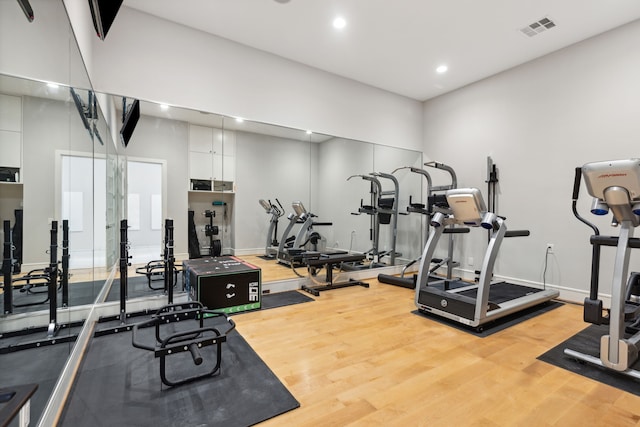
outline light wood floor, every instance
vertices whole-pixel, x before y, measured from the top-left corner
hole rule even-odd
[[[289,267],[278,263],[275,259],[267,260],[261,258],[257,255],[247,255],[245,256],[237,256],[241,259],[262,269],[262,278],[263,282],[268,281],[275,281],[293,279],[298,277],[294,271]],[[298,267],[296,270],[299,274],[306,275],[307,273],[306,268]]]
[[[300,408],[264,422],[261,426],[593,426],[640,425],[640,398],[537,360],[538,356],[584,328],[580,306],[569,304],[486,338],[479,338],[413,314],[413,294],[411,290],[380,284],[373,279],[370,289],[355,287],[324,292],[313,302],[235,316],[236,327],[301,404]]]

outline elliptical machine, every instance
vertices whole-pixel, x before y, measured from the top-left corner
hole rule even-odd
[[[295,211],[288,216],[289,224],[283,233],[277,254],[277,261],[282,264],[288,265],[292,267],[303,264],[302,255],[308,250],[306,245],[311,244],[312,250],[317,250],[317,246],[321,238],[319,234],[313,230],[313,225],[332,225],[332,223],[318,222],[314,222],[314,218],[318,216],[308,211],[307,211],[301,201],[294,201],[291,206]],[[302,223],[293,241],[289,236],[293,227],[296,223]]]
[[[640,371],[629,368],[637,361],[640,348],[640,333],[637,328],[626,335],[625,322],[640,319],[640,304],[631,301],[631,297],[638,285],[640,275],[636,273],[628,274],[630,248],[640,248],[640,239],[633,237],[634,229],[640,225],[640,159],[629,159],[588,163],[576,170],[573,192],[573,212],[576,218],[591,228],[594,232],[589,241],[593,244],[590,296],[584,300],[584,321],[598,325],[609,324],[608,334],[600,337],[600,355],[596,357],[569,349],[564,350],[565,355],[599,366],[610,369],[640,380]],[[601,236],[596,226],[580,216],[576,209],[581,177],[584,177],[587,190],[594,199],[590,211],[596,215],[606,215],[610,209],[613,215],[612,225],[619,227],[619,236]],[[601,246],[616,246],[616,251],[611,291],[611,305],[609,310],[603,312],[603,303],[598,297],[598,281]]]
[[[260,205],[264,208],[266,213],[271,215],[269,228],[268,228],[266,241],[264,258],[269,259],[274,259],[277,255],[279,243],[277,239],[277,233],[279,218],[284,215],[284,209],[278,199],[276,197],[276,201],[279,207],[272,203],[271,200],[266,201],[262,199],[259,200]]]

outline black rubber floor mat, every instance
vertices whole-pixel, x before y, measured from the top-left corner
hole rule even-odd
[[[314,299],[297,291],[286,291],[270,294],[266,294],[262,296],[262,309],[268,309],[303,303],[315,301]]]
[[[462,324],[455,321],[432,314],[421,312],[415,309],[412,313],[417,314],[446,325],[479,337],[486,337],[520,323],[550,311],[563,305],[564,304],[556,301],[548,301],[543,303],[506,316],[484,325],[482,332]]]
[[[602,383],[606,384],[633,394],[640,396],[640,381],[606,368],[579,361],[572,357],[564,354],[564,349],[566,348],[599,358],[599,342],[602,335],[608,334],[608,325],[591,325],[582,331],[538,357],[539,361],[540,360]],[[640,362],[637,362],[630,367],[636,370],[640,370]]]
[[[232,331],[223,345],[221,371],[219,375],[171,388],[162,385],[159,372],[159,360],[155,359],[152,352],[132,347],[130,333],[103,336],[92,340],[69,399],[66,404],[60,425],[67,426],[90,425],[98,427],[119,425],[148,426],[249,426],[299,407],[297,401],[237,331]],[[215,350],[215,345],[201,349],[205,362],[199,366],[194,365],[188,352],[175,354],[167,358],[167,376],[174,378],[189,377],[194,369],[207,369]],[[143,330],[153,340],[154,327]]]

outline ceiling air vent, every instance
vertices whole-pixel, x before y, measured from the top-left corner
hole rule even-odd
[[[525,27],[518,30],[530,38],[545,31],[554,28],[556,25],[554,21],[548,17],[546,17],[532,23]]]

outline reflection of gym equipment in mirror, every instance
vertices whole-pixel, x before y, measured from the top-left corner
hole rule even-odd
[[[444,192],[451,189],[457,188],[457,180],[455,172],[452,167],[438,162],[426,162],[425,166],[445,171],[450,175],[451,184],[434,187],[432,178],[426,170],[410,166],[397,168],[391,173],[393,174],[400,170],[408,169],[413,173],[421,174],[426,179],[426,205],[418,202],[413,202],[413,197],[409,196],[409,206],[407,206],[407,213],[417,213],[426,216],[424,247],[429,237],[429,222],[435,212],[441,212],[446,213],[450,212]],[[459,265],[453,259],[453,234],[466,233],[471,231],[467,228],[456,227],[456,224],[451,224],[442,232],[450,235],[448,241],[448,254],[446,258],[435,258],[431,260],[432,265],[429,270],[429,281],[443,279],[433,274],[439,269],[446,265],[447,269],[446,278],[451,281],[453,268]],[[407,269],[421,260],[421,255],[405,265],[399,277],[385,274],[379,274],[377,279],[381,282],[407,288],[415,289],[417,278],[417,273],[410,277],[405,277]]]
[[[222,248],[221,241],[215,238],[219,233],[219,227],[213,225],[213,219],[215,218],[216,212],[212,210],[205,210],[204,215],[209,221],[209,223],[205,225],[204,231],[206,236],[209,240],[209,246],[203,246],[202,249],[208,250],[208,255],[216,257],[221,255]]]
[[[450,215],[438,212],[432,216],[430,235],[422,256],[415,293],[415,304],[421,312],[437,315],[480,330],[488,323],[505,316],[548,301],[558,296],[558,291],[531,287],[503,282],[491,283],[494,266],[503,238],[529,235],[520,231],[513,234],[508,234],[505,219],[487,210],[481,193],[477,188],[449,189],[445,194],[451,210]],[[478,284],[471,284],[460,280],[435,282],[428,283],[429,267],[436,247],[445,227],[451,224],[459,224],[471,227],[481,227],[490,231],[490,240],[482,264],[482,268]],[[448,290],[442,288],[441,284],[449,286]]]
[[[277,233],[279,218],[284,215],[284,209],[278,199],[276,197],[277,206],[271,202],[271,200],[266,201],[263,199],[258,200],[260,204],[264,209],[267,214],[271,215],[266,239],[265,252],[263,258],[268,259],[274,259],[277,255],[279,243],[277,239]]]
[[[205,235],[209,240],[209,246],[202,246],[201,249],[207,250],[209,256],[219,256],[221,251],[221,244],[219,239],[215,239],[213,238],[219,234],[219,227],[213,225],[213,220],[215,217],[215,211],[207,210],[202,214],[208,219],[209,223],[205,225],[204,229]]]
[[[166,295],[171,292],[169,288],[173,288],[177,282],[178,274],[181,270],[175,266],[175,260],[173,256],[173,219],[165,219],[165,232],[163,242],[163,259],[159,260],[153,260],[135,270],[137,274],[142,274],[146,276],[149,289],[154,290],[163,290]],[[152,282],[162,281],[164,286],[154,286]],[[169,286],[169,281],[172,281],[173,286]],[[121,235],[121,243],[123,237]]]
[[[332,222],[315,222],[316,215],[307,211],[301,201],[293,201],[292,206],[294,213],[290,213],[288,217],[289,223],[283,234],[278,248],[277,259],[279,263],[295,267],[303,264],[303,256],[307,251],[311,251],[321,253],[326,253],[326,249],[318,247],[322,238],[320,234],[312,229],[315,226],[331,226]],[[294,226],[300,223],[302,224],[298,230],[294,238],[290,234]],[[332,253],[338,253],[333,250]]]
[[[136,268],[136,273],[147,275],[148,287],[153,290],[163,290],[163,294],[167,296],[168,304],[173,304],[174,290],[177,280],[177,274],[179,270],[175,265],[174,248],[174,227],[172,219],[165,219],[165,225],[163,259],[154,261],[146,266]],[[128,232],[128,220],[122,219],[120,225],[120,248],[119,271],[120,276],[119,285],[119,314],[114,316],[103,316],[99,318],[98,323],[112,322],[116,320],[120,322],[116,326],[97,329],[94,335],[98,336],[132,330],[133,324],[126,323],[128,318],[152,314],[148,309],[136,312],[127,312],[126,306],[129,296],[128,270],[130,263]],[[163,287],[154,287],[150,285],[153,280],[163,280]]]
[[[358,177],[370,182],[370,205],[364,205],[362,198],[358,211],[351,214],[354,215],[360,215],[364,213],[370,217],[370,232],[369,238],[372,243],[371,249],[365,251],[366,258],[369,262],[366,264],[359,263],[345,264],[345,269],[357,270],[369,268],[381,267],[391,265],[395,265],[396,256],[402,255],[396,252],[397,225],[399,192],[399,184],[397,178],[391,174],[379,172],[373,172],[368,175],[353,175],[347,178],[347,182],[353,178]],[[391,225],[391,248],[387,251],[380,251],[380,225]],[[388,179],[393,183],[393,190],[384,190],[379,178]],[[389,256],[389,265],[381,262],[385,256]]]
[[[640,274],[635,272],[628,274],[631,248],[640,248],[640,239],[633,237],[634,230],[640,223],[640,159],[593,162],[576,169],[573,192],[572,209],[576,218],[591,228],[594,232],[590,239],[592,246],[592,262],[590,294],[584,301],[584,321],[597,325],[609,325],[608,334],[601,336],[599,346],[599,357],[565,348],[564,353],[576,359],[609,369],[640,380],[640,371],[630,368],[637,361],[640,348],[640,305],[637,301],[640,294]],[[596,215],[606,215],[610,209],[613,215],[612,225],[619,227],[618,236],[601,236],[597,227],[582,217],[577,210],[577,205],[581,176],[584,178],[588,193],[593,197],[591,212]],[[603,310],[603,301],[598,297],[600,254],[600,246],[612,246],[616,248],[611,289],[610,309]]]
[[[341,270],[343,265],[347,263],[353,264],[361,262],[365,259],[365,254],[350,254],[344,253],[322,254],[315,252],[304,253],[302,262],[307,266],[309,273],[308,277],[311,285],[304,284],[301,289],[318,297],[321,291],[336,289],[354,286],[361,286],[369,289],[369,283],[349,278],[346,282],[334,282],[333,272],[334,268]],[[326,272],[324,283],[314,278],[317,268],[324,268]]]
[[[302,212],[298,213],[296,210],[295,204],[301,202],[293,202],[294,208],[294,212],[288,214],[287,218],[289,222],[288,223],[286,228],[281,237],[276,256],[277,260],[280,261],[280,259],[286,257],[285,252],[288,253],[289,249],[293,248],[293,244],[295,237],[291,234],[293,227],[300,221],[300,216]]]
[[[0,353],[5,353],[59,343],[73,341],[78,336],[70,334],[58,336],[59,331],[64,328],[81,325],[82,321],[75,324],[59,324],[57,319],[58,299],[58,291],[62,290],[62,304],[65,308],[68,304],[68,230],[68,220],[63,220],[63,248],[62,271],[58,267],[58,221],[51,222],[49,256],[51,261],[46,269],[34,270],[24,276],[13,279],[12,274],[14,267],[12,232],[9,221],[4,221],[3,225],[4,235],[3,280],[3,305],[5,314],[14,313],[14,308],[27,307],[45,304],[49,304],[49,324],[45,327],[29,327],[21,330],[5,332],[1,335],[0,339],[7,339],[36,334],[46,331],[46,338],[28,341],[20,341],[0,347]],[[24,293],[28,295],[46,294],[46,299],[18,304],[14,302],[14,287],[27,288]],[[41,291],[36,289],[42,287],[47,288]],[[58,278],[61,282],[58,287]]]
[[[52,261],[57,265],[55,270],[50,267],[34,269],[22,275],[13,278],[13,273],[21,268],[14,254],[15,246],[13,242],[13,231],[10,226],[10,221],[4,221],[4,251],[3,266],[4,314],[12,314],[15,308],[31,307],[50,303],[57,307],[57,292],[62,291],[61,307],[68,307],[69,256],[69,229],[68,220],[63,220],[63,227],[62,254],[61,269],[57,268],[58,262],[57,257],[58,245],[57,241],[58,237],[57,223],[52,222],[50,255],[53,251]],[[14,289],[18,289],[21,295],[18,299],[14,293]],[[44,295],[44,299],[40,299],[40,295]]]
[[[221,240],[216,238],[220,231],[219,227],[213,224],[214,219],[216,216],[216,211],[208,209],[201,214],[209,221],[202,229],[209,244],[200,246],[195,221],[195,213],[193,210],[189,210],[189,226],[188,224],[189,232],[188,238],[189,242],[189,259],[199,258],[206,255],[216,257],[221,255],[222,249],[222,244]],[[222,202],[214,202],[211,204],[223,206],[226,211],[226,203]]]

